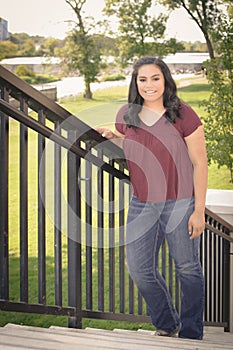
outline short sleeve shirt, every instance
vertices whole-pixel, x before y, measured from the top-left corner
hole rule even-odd
[[[192,197],[194,192],[193,185],[193,167],[190,159],[185,141],[185,138],[194,132],[202,123],[200,119],[193,109],[188,105],[182,102],[181,109],[182,119],[176,118],[175,123],[168,122],[164,114],[150,127],[141,121],[138,128],[127,127],[124,117],[124,114],[129,105],[125,105],[118,111],[115,124],[116,130],[125,135],[123,147],[130,174],[130,179],[133,190],[133,194],[143,202],[163,202],[167,200],[183,199]]]

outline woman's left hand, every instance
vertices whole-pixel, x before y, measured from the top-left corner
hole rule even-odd
[[[204,213],[199,213],[201,212],[194,211],[190,217],[189,219],[188,226],[189,233],[190,237],[190,239],[192,239],[196,238],[202,234],[205,227],[205,222]]]

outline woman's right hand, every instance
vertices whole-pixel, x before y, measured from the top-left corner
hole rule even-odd
[[[102,127],[97,127],[99,128],[94,129],[98,132],[104,137],[108,139],[111,139],[116,137],[116,135],[109,129]]]

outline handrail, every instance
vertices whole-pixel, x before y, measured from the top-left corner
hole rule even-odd
[[[230,242],[233,243],[233,239],[232,237],[227,235],[227,234],[220,231],[214,227],[207,223],[205,223],[205,228],[216,234],[216,235],[220,236]],[[214,216],[214,213],[213,214]]]
[[[212,211],[210,209],[206,208],[205,207],[205,211],[206,215],[210,216],[219,223],[225,227],[231,232],[233,232],[233,225],[232,225],[228,222]]]
[[[76,155],[80,156],[90,162],[104,170],[110,174],[120,179],[125,180],[129,180],[129,176],[125,174],[121,171],[115,168],[81,147],[74,144],[64,137],[56,133],[51,129],[46,126],[41,124],[21,111],[18,110],[2,99],[0,97],[0,106],[3,112],[4,112],[25,125],[38,132],[42,135],[48,138],[62,146],[71,151]]]
[[[211,209],[205,208],[205,214],[209,216],[219,224],[225,227],[229,233],[232,232],[233,232],[233,226],[228,222],[215,213],[210,210]],[[229,235],[219,230],[215,227],[207,223],[205,223],[205,227],[217,235],[222,237],[228,241],[232,243],[233,243],[233,238]]]

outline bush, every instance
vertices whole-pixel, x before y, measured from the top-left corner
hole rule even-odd
[[[125,80],[126,77],[124,75],[120,74],[113,74],[109,75],[104,75],[101,79],[102,82],[107,81],[112,81]]]
[[[40,84],[44,84],[52,82],[59,80],[58,79],[52,76],[44,75],[40,75],[38,74],[34,76],[20,76],[20,78],[30,84],[35,85]]]
[[[15,73],[15,74],[19,76],[20,77],[22,77],[31,76],[31,77],[35,75],[35,73],[24,65],[20,65],[16,68]]]
[[[15,73],[15,74],[25,81],[30,84],[43,84],[56,81],[57,80],[59,80],[53,76],[49,75],[41,74],[37,74],[25,66],[24,65],[20,65],[16,68]]]

